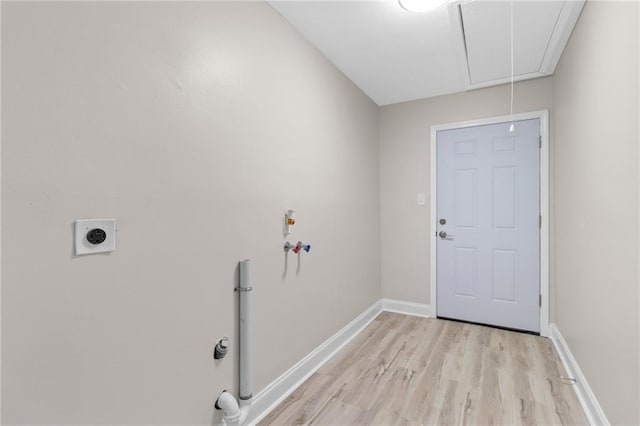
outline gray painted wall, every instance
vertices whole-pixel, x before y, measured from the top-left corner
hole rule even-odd
[[[638,409],[640,399],[640,354],[638,350],[639,217],[638,200],[639,163],[638,159],[639,131],[638,2],[587,2],[554,76],[554,146],[555,167],[556,321],[611,424],[640,424]]]
[[[255,389],[256,393],[380,298],[379,255],[377,107],[265,3],[2,3],[2,254],[2,411],[4,424],[210,424],[214,418],[213,402],[222,389],[237,390],[236,269],[239,259],[254,259],[255,333]],[[118,250],[112,254],[74,258],[71,225],[76,218],[111,217],[118,218]],[[298,222],[289,240],[312,243],[311,254],[289,255],[287,269],[283,252],[282,217],[288,208],[296,209]],[[226,334],[232,338],[231,354],[222,362],[212,361],[213,342]]]

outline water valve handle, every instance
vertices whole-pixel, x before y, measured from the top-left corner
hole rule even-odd
[[[306,252],[308,253],[311,249],[311,245],[307,244],[309,245],[304,245],[304,247],[303,247]]]
[[[299,241],[293,249],[293,252],[297,254],[298,254],[303,247],[302,243],[300,242]]]

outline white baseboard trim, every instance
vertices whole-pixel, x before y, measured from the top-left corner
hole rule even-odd
[[[380,301],[382,304],[382,310],[390,312],[394,312],[409,315],[423,317],[433,317],[432,311],[430,305],[417,303],[398,300],[390,299],[383,299]]]
[[[262,419],[314,373],[355,337],[383,311],[392,312],[421,317],[431,317],[431,309],[429,305],[390,299],[381,299],[374,304],[343,328],[258,393],[254,398],[246,421],[247,425],[254,425]]]
[[[246,423],[254,426],[354,338],[383,311],[392,312],[421,317],[433,317],[430,305],[391,299],[381,299],[374,304],[352,321],[258,393],[254,398]],[[590,425],[596,425],[609,426],[610,424],[585,378],[556,324],[551,323],[549,337],[552,341],[567,372],[568,376],[576,379],[575,390]]]
[[[355,337],[381,313],[383,309],[382,301],[378,301],[339,331],[327,340],[257,394],[254,399],[245,424],[254,425],[261,420],[331,358]]]
[[[550,326],[550,335],[549,337],[552,341],[567,372],[568,376],[576,380],[574,387],[579,401],[584,411],[590,425],[599,425],[606,426],[610,425],[609,421],[588,384],[587,380],[578,365],[568,346],[556,324],[552,323]]]

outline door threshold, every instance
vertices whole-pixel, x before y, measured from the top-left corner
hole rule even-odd
[[[440,316],[436,316],[437,319],[441,319],[446,320],[457,322],[483,326],[509,331],[533,335],[540,336],[540,333],[538,332],[501,326],[470,321],[452,318]]]

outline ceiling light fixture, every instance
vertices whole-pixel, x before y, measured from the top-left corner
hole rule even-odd
[[[446,4],[450,0],[398,0],[401,7],[408,11],[413,12],[425,12],[430,11]]]

